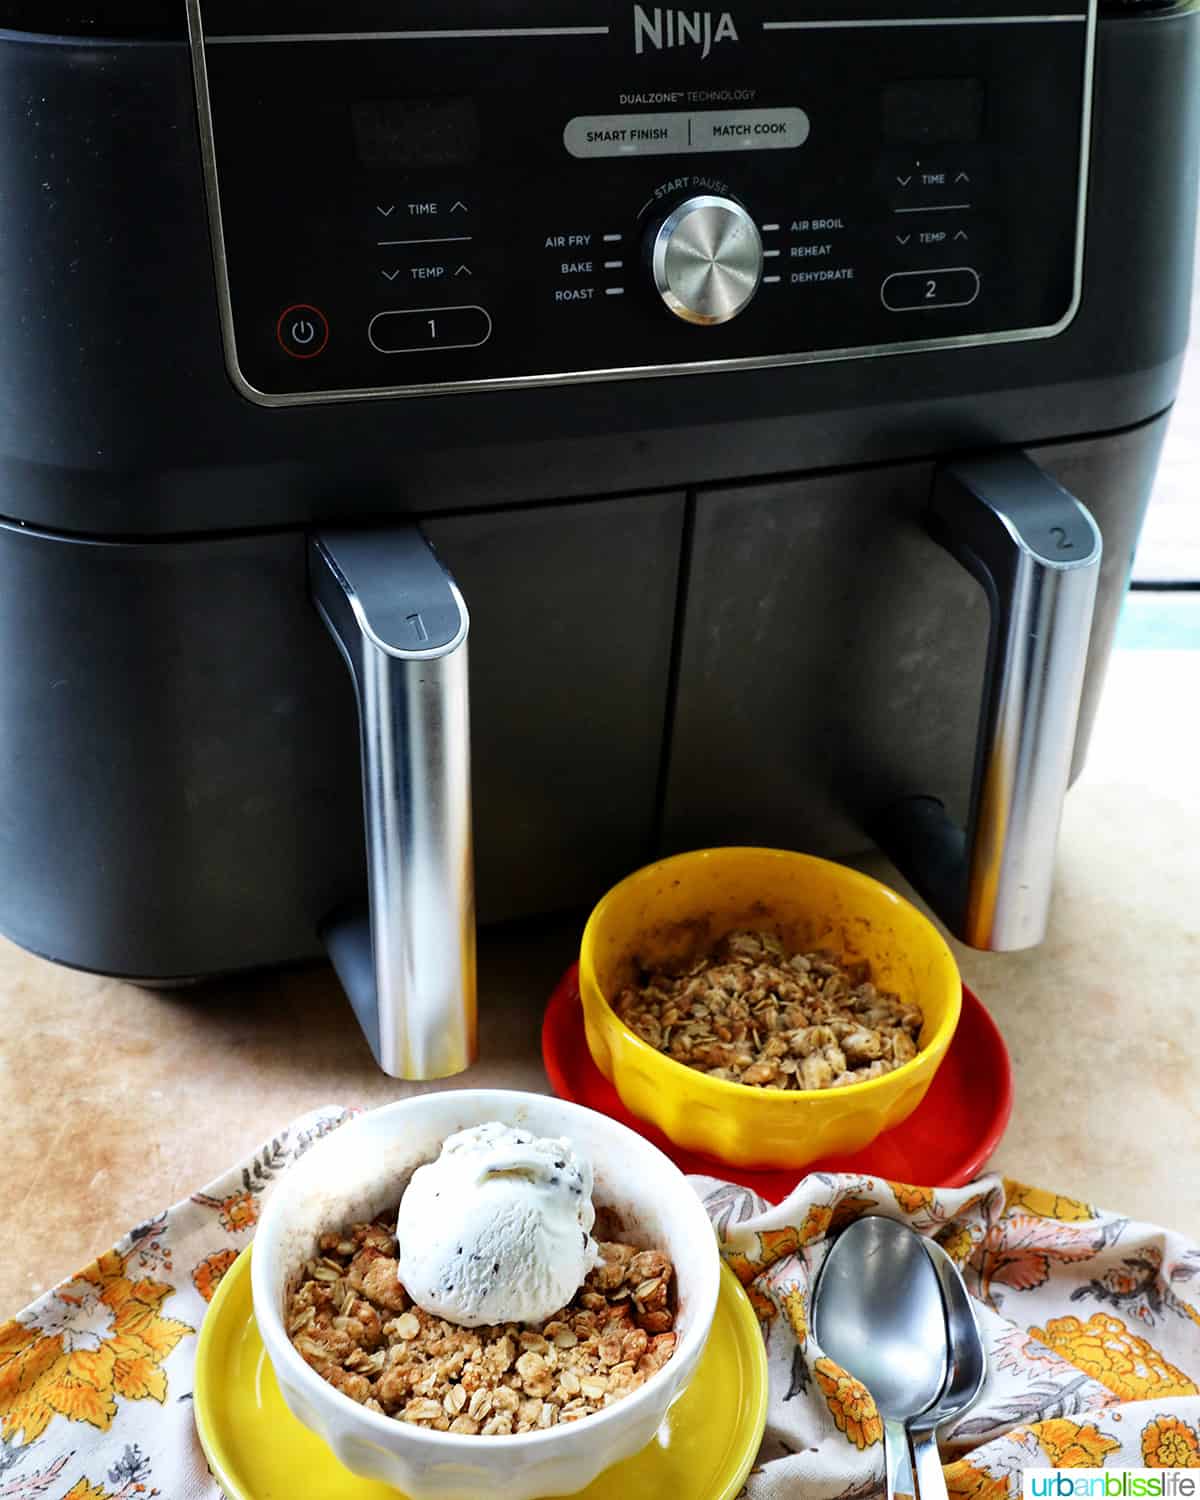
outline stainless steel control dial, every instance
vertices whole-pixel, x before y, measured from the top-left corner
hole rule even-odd
[[[725,197],[703,195],[690,198],[674,209],[652,234],[650,255],[655,287],[673,314],[695,324],[710,325],[728,322],[749,304],[761,282],[763,259],[761,236],[753,219],[739,204]]]

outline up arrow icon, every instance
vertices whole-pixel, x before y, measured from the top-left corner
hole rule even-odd
[[[467,206],[462,200],[456,200],[451,206],[449,211],[452,213],[461,211],[462,212],[467,212]]]
[[[455,273],[454,273],[456,277],[465,275],[470,277],[471,271],[465,264],[460,264]]]

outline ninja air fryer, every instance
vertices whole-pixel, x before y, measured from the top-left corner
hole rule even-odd
[[[653,854],[716,843],[771,843],[842,857],[881,844],[954,932],[981,948],[1026,948],[1044,934],[1062,799],[1081,764],[1185,346],[1195,199],[1200,76],[1195,5],[1016,0],[753,0],[707,11],[603,0],[41,0],[0,6],[0,477],[0,929],[58,962],[157,985],[331,954],[382,1068],[398,1076],[437,1077],[464,1067],[474,1050],[474,923],[507,920],[581,905]]]

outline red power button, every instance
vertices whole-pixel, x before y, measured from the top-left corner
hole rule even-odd
[[[285,309],[278,319],[276,332],[279,344],[288,355],[297,359],[311,359],[323,352],[329,340],[329,324],[324,314],[315,306],[308,304],[295,304]]]

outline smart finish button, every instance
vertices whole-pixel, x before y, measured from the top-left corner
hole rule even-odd
[[[323,352],[329,340],[329,324],[323,313],[314,306],[307,304],[295,304],[285,309],[278,319],[276,332],[279,344],[288,355],[297,359],[311,359]]]

